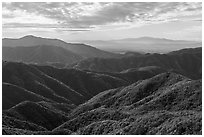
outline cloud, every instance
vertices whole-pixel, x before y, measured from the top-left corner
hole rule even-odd
[[[66,26],[63,27],[62,25],[54,24],[48,24],[34,23],[5,23],[7,24],[3,24],[3,28],[66,28]]]
[[[16,15],[8,14],[2,14],[2,18],[6,19],[7,18],[14,18],[15,16]]]
[[[199,38],[203,36],[201,35],[202,33],[202,26],[191,26],[191,27],[180,29],[182,30],[179,30],[171,32],[164,32],[164,34],[166,34],[175,36],[179,37],[177,36],[184,36],[188,35],[199,34],[196,38],[193,39],[197,40],[201,41],[199,40],[203,38]]]
[[[32,23],[6,23],[8,24],[3,24],[3,30],[8,29],[13,29],[15,28],[20,29],[20,28],[25,30],[26,29],[32,29],[32,32],[48,32],[52,31],[61,32],[80,32],[91,31],[92,28],[91,27],[87,28],[75,28],[75,27],[73,28],[69,27],[71,28],[67,29],[67,26],[65,26],[57,24],[48,24]],[[47,30],[48,29],[50,30]]]
[[[88,31],[92,31],[89,29],[58,29],[55,31],[62,32],[70,32],[68,31],[73,32],[79,32]]]
[[[191,20],[194,21],[202,22],[202,19],[193,19],[195,20]]]
[[[14,18],[13,24],[6,23],[2,26],[6,28],[13,27],[32,27],[65,28],[82,28],[86,29],[100,26],[101,27],[113,24],[119,23],[119,24],[123,23],[127,24],[127,23],[135,25],[136,24],[155,23],[173,21],[181,19],[185,21],[185,17],[195,15],[200,15],[201,17],[202,11],[202,4],[200,1],[199,3],[193,2],[189,3],[183,2],[166,2],[162,3],[154,2],[125,2],[103,3],[87,3],[65,2],[57,2],[51,3],[39,2],[41,3],[35,2],[24,2],[26,3],[18,2],[13,2],[9,3],[3,3],[3,9],[9,11],[3,14],[3,20],[6,20],[8,18]],[[15,18],[17,18],[21,15],[16,16],[10,13],[17,10],[30,14],[34,14],[37,16],[41,16],[52,20],[57,22],[57,24],[51,25],[44,24],[44,25],[38,23],[32,24],[19,23],[15,22]]]

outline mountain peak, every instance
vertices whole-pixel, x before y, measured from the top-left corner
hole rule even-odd
[[[32,35],[27,35],[22,37],[19,39],[31,38],[39,38],[39,37]]]

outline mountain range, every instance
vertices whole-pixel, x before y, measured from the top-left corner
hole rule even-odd
[[[190,45],[190,42],[182,41],[174,41],[166,39],[160,39],[145,37],[136,39],[136,41],[142,44],[148,44],[154,46],[158,44],[158,49],[162,49],[158,43],[163,43],[164,47],[180,43],[180,50],[173,51],[166,53],[152,53],[138,52],[139,50],[125,52],[124,54],[119,54],[108,52],[83,44],[67,43],[57,39],[50,39],[31,36],[26,36],[19,39],[3,39],[2,84],[2,134],[7,135],[190,135],[202,135],[202,47],[181,49],[185,45]],[[135,39],[120,40],[125,43],[134,43]],[[191,47],[195,46],[193,41]]]
[[[86,41],[81,41],[84,43],[91,45],[93,45],[98,48],[106,51],[110,51],[118,53],[130,52],[131,51],[137,52],[154,53],[166,53],[171,51],[178,50],[186,48],[191,48],[200,47],[202,44],[202,42],[196,41],[178,40],[174,40],[163,38],[144,37],[140,37],[138,38],[128,38],[124,39],[108,40],[100,40],[90,41],[92,40]]]
[[[2,41],[2,56],[3,60],[12,61],[24,62],[29,63],[35,63],[39,65],[53,65],[57,67],[66,67],[66,66],[80,61],[89,58],[117,58],[133,56],[139,56],[144,54],[153,52],[157,53],[174,51],[180,49],[194,47],[199,47],[203,44],[201,42],[191,41],[173,40],[157,38],[145,37],[137,38],[133,38],[109,41],[89,42],[85,41],[85,43],[89,43],[91,46],[85,44],[79,43],[68,43],[58,39],[54,39],[37,37],[32,35],[28,35],[18,39],[4,38]],[[98,43],[101,43],[102,47],[98,46]],[[106,49],[111,52],[104,51]],[[121,52],[119,53],[114,53],[112,52]]]
[[[29,63],[35,63],[41,65],[56,63],[69,64],[74,63],[83,59],[83,57],[77,54],[70,51],[63,49],[65,48],[54,46],[49,46],[44,45],[40,46],[22,47],[3,47],[2,50],[2,56],[3,60],[12,61],[22,62]]]
[[[41,63],[45,64],[45,63],[49,64],[50,63],[56,63],[69,64],[87,58],[95,57],[106,58],[115,57],[119,57],[119,55],[117,54],[112,53],[95,48],[88,45],[77,43],[67,43],[61,40],[57,39],[51,39],[38,37],[30,35],[17,39],[13,39],[5,38],[2,40],[3,52],[3,60],[14,61],[19,61],[35,63],[41,64]]]

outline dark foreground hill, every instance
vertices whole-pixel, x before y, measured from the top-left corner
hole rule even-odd
[[[81,134],[121,134],[125,135],[132,134],[186,134],[202,134],[202,84],[201,80],[192,80],[176,73],[171,73],[163,73],[148,79],[139,81],[130,85],[104,91],[91,98],[91,99],[68,112],[64,111],[56,111],[56,107],[49,107],[50,109],[44,106],[50,106],[43,103],[23,102],[3,112],[4,115],[3,120],[3,134],[74,134],[72,135]],[[17,127],[16,124],[23,123],[23,121],[29,122],[29,127],[25,128],[22,126]],[[11,123],[6,122],[10,118]],[[63,114],[67,112],[67,116]],[[16,122],[11,120],[16,119]],[[39,128],[34,126],[39,125]]]
[[[167,70],[173,70],[181,74],[193,79],[199,79],[201,78],[202,70],[202,48],[195,48],[193,49],[186,49],[173,52],[166,54],[147,54],[139,56],[133,56],[125,57],[118,59],[109,59],[93,58],[84,60],[77,63],[71,66],[72,67],[80,69],[93,71],[100,72],[119,72],[123,71],[127,69],[137,68],[149,66],[155,66],[160,67]]]
[[[8,83],[4,83],[3,81],[2,88],[2,102],[3,106],[2,106],[3,108],[1,109],[6,109],[10,108],[15,105],[22,102],[23,101],[28,100],[36,102],[41,101],[45,101],[50,102],[51,100],[45,98],[35,93],[29,91],[25,89],[15,85]]]
[[[34,101],[43,101],[50,100],[50,102],[64,103],[71,104],[78,104],[82,103],[98,93],[107,89],[114,88],[125,85],[128,85],[129,83],[119,78],[107,75],[94,73],[90,73],[78,70],[59,69],[51,67],[44,67],[29,65],[23,63],[7,62],[3,62],[2,77],[2,81],[11,85],[12,86],[3,86],[3,95],[5,95],[3,101],[8,102],[19,103],[20,98],[21,96],[25,97],[20,100],[23,101],[27,100]],[[27,95],[29,93],[36,94],[38,98],[42,98],[37,100]],[[9,108],[11,105],[4,103],[2,108]],[[17,95],[13,97],[10,93],[14,93]]]
[[[23,121],[27,121],[36,124],[49,130],[50,130],[56,127],[57,126],[61,125],[63,123],[67,120],[67,117],[64,115],[56,111],[53,110],[55,109],[48,109],[45,107],[37,103],[32,102],[28,101],[24,101],[26,102],[22,102],[11,108],[9,110],[5,112],[6,115],[10,117],[15,118],[18,120]]]

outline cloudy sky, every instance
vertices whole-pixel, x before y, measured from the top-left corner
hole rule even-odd
[[[201,41],[202,37],[202,3],[197,3],[193,2],[189,3],[177,3],[173,2],[157,3],[144,2],[124,3],[126,2],[118,3],[75,3],[73,2],[69,3],[65,2],[57,3],[34,3],[29,2],[25,3],[17,2],[18,3],[13,2],[11,3],[2,3],[2,9],[3,37],[18,38],[27,35],[34,35],[43,37],[58,38],[67,41],[96,40],[107,40],[114,39],[133,38],[145,36],[167,38],[172,39],[195,40]]]

